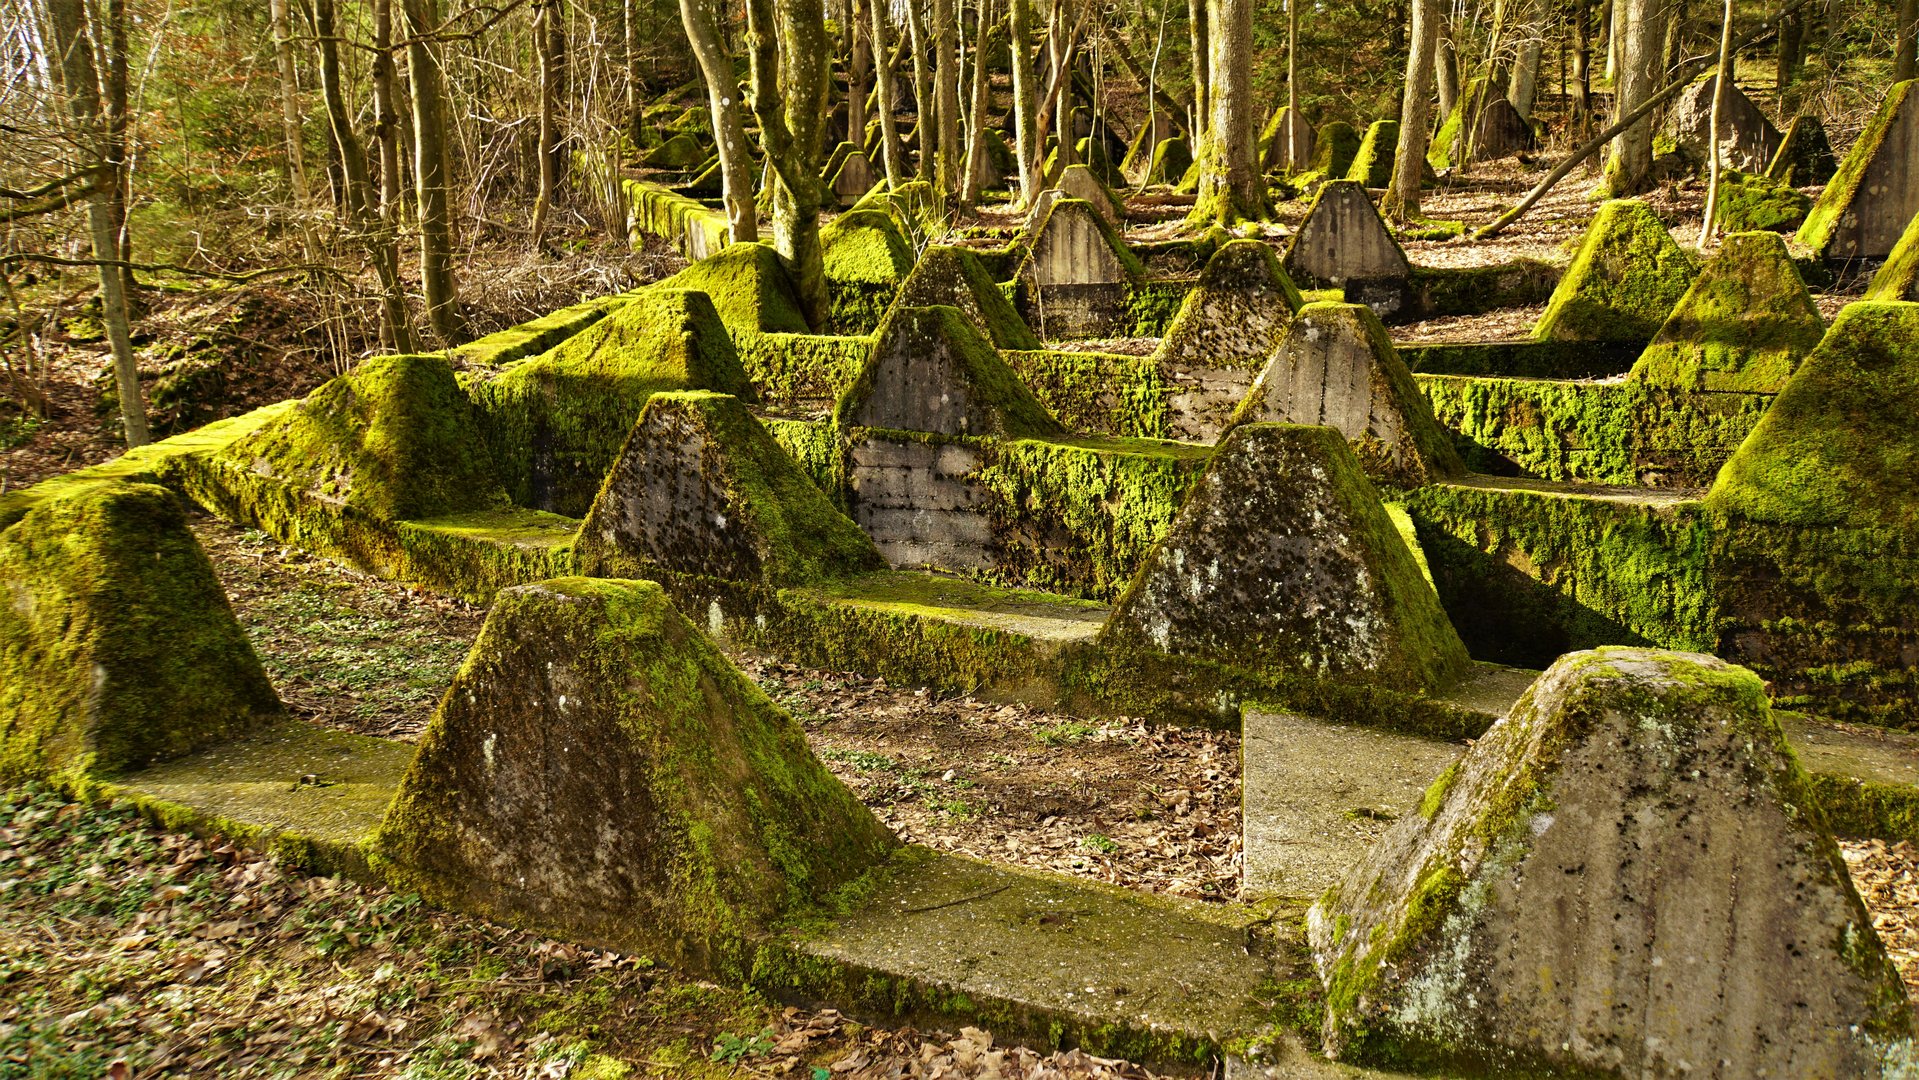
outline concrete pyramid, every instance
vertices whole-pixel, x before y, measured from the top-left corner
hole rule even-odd
[[[1873,276],[1866,298],[1872,300],[1899,301],[1919,301],[1919,215],[1916,214],[1887,260]]]
[[[1476,160],[1489,161],[1534,148],[1537,141],[1532,127],[1509,100],[1503,96],[1493,95],[1482,108],[1474,133],[1473,152]]]
[[[1360,184],[1348,179],[1322,185],[1306,218],[1287,249],[1283,264],[1294,280],[1310,288],[1341,287],[1349,284],[1386,281],[1404,282],[1410,275],[1410,264]]]
[[[1384,188],[1390,184],[1399,133],[1399,122],[1395,120],[1379,120],[1370,124],[1349,167],[1345,178],[1368,188]]]
[[[1919,172],[1912,163],[1919,160],[1919,80],[1909,80],[1894,86],[1814,205],[1797,235],[1799,242],[1831,261],[1887,258],[1913,216],[1919,215]]]
[[[1194,164],[1188,142],[1184,136],[1175,135],[1160,142],[1156,147],[1144,181],[1150,184],[1176,184]]]
[[[896,841],[810,753],[799,725],[740,674],[652,582],[567,578],[501,591],[471,651],[432,719],[374,842],[375,859],[430,902],[612,948],[644,953],[724,978],[744,978],[755,942],[781,919],[804,913],[884,859]]]
[[[1773,159],[1783,141],[1780,132],[1735,83],[1728,88],[1727,106],[1721,140],[1723,165],[1750,173],[1762,172]],[[1683,91],[1673,107],[1669,126],[1676,142],[1704,160],[1710,151],[1711,122],[1717,78],[1715,74],[1706,76]]]
[[[1445,687],[1471,664],[1464,647],[1344,437],[1332,428],[1250,423],[1234,428],[1222,442],[1203,476],[1188,495],[1166,536],[1150,553],[1102,632],[1101,643],[1200,659],[1278,679],[1309,677],[1377,685],[1415,694]]]
[[[1065,169],[1057,186],[1063,198],[1087,201],[1109,225],[1118,225],[1124,218],[1123,206],[1117,197],[1088,165],[1074,164]]]
[[[1796,526],[1842,525],[1907,530],[1919,528],[1919,405],[1919,302],[1858,302],[1845,307],[1816,348],[1810,353],[1719,475],[1707,501],[1713,508],[1755,521]]]
[[[1122,283],[1144,276],[1144,269],[1133,254],[1126,250],[1113,228],[1090,202],[1061,196],[1045,208],[1032,232],[1031,246],[1017,273],[1021,281],[1029,286],[1039,286]]]
[[[1745,232],[1726,237],[1636,363],[1631,378],[1649,386],[1684,391],[1776,393],[1825,333],[1824,320],[1806,289],[1781,237],[1772,232]]]
[[[944,306],[957,307],[996,348],[1012,350],[1037,350],[1043,346],[975,255],[965,248],[942,246],[928,246],[902,284],[894,304],[902,308]]]
[[[838,402],[834,419],[841,429],[874,428],[952,436],[1044,437],[1061,435],[1065,431],[961,311],[952,307],[907,307],[896,304],[879,330],[877,340],[862,371]]]
[[[1326,1034],[1329,1051],[1351,1060],[1390,1057],[1395,1066],[1457,1075],[1634,1076],[1712,1075],[1870,1077],[1909,1075],[1913,1052],[1911,1006],[1851,881],[1803,773],[1768,706],[1764,684],[1750,672],[1705,655],[1612,647],[1564,656],[1485,734],[1308,914],[1308,939],[1327,992]]]
[[[1798,187],[1824,183],[1831,179],[1839,166],[1820,119],[1816,114],[1806,113],[1795,118],[1784,133],[1779,149],[1766,169],[1766,175],[1769,180]]]
[[[1639,200],[1613,200],[1603,205],[1590,225],[1573,260],[1554,291],[1533,335],[1538,340],[1645,342],[1654,336],[1697,275],[1693,264],[1650,208]]]
[[[1311,169],[1325,177],[1336,178],[1345,176],[1360,146],[1361,136],[1350,124],[1336,120],[1327,123],[1319,129],[1315,137]]]
[[[1303,300],[1270,247],[1256,240],[1241,239],[1227,242],[1208,259],[1195,289],[1188,292],[1155,354],[1164,379],[1175,388],[1169,411],[1180,418],[1171,435],[1181,439],[1212,441],[1224,430],[1254,374],[1263,366]]]
[[[653,577],[662,572],[786,587],[883,568],[878,552],[852,521],[837,511],[737,398],[709,391],[654,394],[631,432],[581,528],[575,548],[582,572],[595,577]]]
[[[1454,446],[1433,417],[1431,406],[1391,344],[1388,333],[1371,310],[1362,305],[1321,302],[1306,305],[1286,329],[1234,420],[1239,423],[1270,422],[1329,426],[1339,431],[1348,441],[1366,473],[1375,480],[1403,486],[1415,486],[1465,472]]]
[[[1295,117],[1287,106],[1281,106],[1270,119],[1259,137],[1260,162],[1262,169],[1270,171],[1295,172],[1303,171],[1311,166],[1315,156],[1317,135],[1302,114]]]

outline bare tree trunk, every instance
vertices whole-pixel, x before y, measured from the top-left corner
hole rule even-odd
[[[1900,82],[1919,77],[1919,0],[1900,0],[1896,18],[1893,81]]]
[[[1573,0],[1571,15],[1574,24],[1575,46],[1573,57],[1572,117],[1582,125],[1592,118],[1591,91],[1591,69],[1592,49],[1590,17],[1587,0]]]
[[[943,197],[957,195],[960,189],[961,148],[959,142],[960,79],[957,37],[958,19],[956,0],[933,0],[935,55],[937,142],[933,174],[936,179],[936,187]]]
[[[1543,29],[1543,14],[1532,0],[1528,1],[1522,9],[1520,23],[1513,37],[1516,44],[1515,59],[1508,83],[1506,98],[1522,117],[1530,120],[1533,114],[1541,57]]]
[[[1730,88],[1733,80],[1733,0],[1725,0],[1722,21],[1722,29],[1709,130],[1709,182],[1698,245],[1705,248],[1717,234],[1716,214],[1721,185],[1723,156],[1721,147]]]
[[[920,179],[932,179],[937,149],[937,129],[934,77],[927,60],[928,44],[924,21],[919,8],[920,0],[906,0],[907,25],[913,62],[917,146],[918,158],[916,174]]]
[[[543,246],[551,212],[562,172],[559,121],[563,93],[565,45],[563,0],[536,0],[533,30],[539,62],[539,106],[538,136],[539,184],[531,229],[533,246],[537,249]]]
[[[638,114],[641,108],[640,94],[641,82],[639,63],[639,29],[636,9],[636,0],[623,0],[621,9],[624,52],[625,88],[625,101],[629,114]]]
[[[1211,54],[1208,21],[1208,0],[1188,0],[1189,25],[1193,72],[1192,130],[1196,139],[1202,136],[1210,119],[1210,105],[1208,91],[1209,66]]]
[[[1450,116],[1456,106],[1459,94],[1457,49],[1453,37],[1455,31],[1449,19],[1440,32],[1435,63],[1435,79],[1438,96],[1438,113],[1442,120]]]
[[[1256,138],[1252,80],[1252,0],[1209,0],[1208,18],[1211,54],[1208,88],[1211,114],[1200,143],[1198,195],[1188,221],[1228,224],[1267,216],[1262,181],[1256,162]]]
[[[681,17],[693,52],[705,82],[722,177],[724,203],[731,242],[754,242],[759,238],[754,186],[754,173],[739,98],[739,84],[733,60],[724,47],[720,27],[723,9],[716,0],[680,0]]]
[[[1662,67],[1665,23],[1662,0],[1615,0],[1615,22],[1613,35],[1619,46],[1619,74],[1616,83],[1613,116],[1629,115],[1658,91]],[[1614,137],[1605,170],[1605,189],[1613,198],[1640,194],[1651,185],[1653,125],[1650,115]]]
[[[1288,112],[1286,160],[1295,163],[1301,161],[1304,155],[1297,143],[1304,124],[1291,119],[1303,117],[1299,104],[1297,55],[1298,43],[1298,5],[1301,0],[1287,0],[1287,103]]]
[[[1382,201],[1382,210],[1394,220],[1403,221],[1419,217],[1421,188],[1429,137],[1433,88],[1439,40],[1440,0],[1413,0],[1409,53],[1394,168],[1389,188]]]
[[[59,63],[53,66],[62,85],[75,128],[76,141],[93,160],[87,164],[97,171],[88,207],[89,230],[101,285],[102,319],[109,341],[124,436],[130,449],[152,442],[130,332],[129,270],[125,268],[124,211],[116,212],[116,197],[125,185],[126,13],[122,0],[108,0],[105,27],[91,25],[85,0],[48,0],[49,30]],[[99,51],[106,66],[105,79],[95,61],[95,48],[104,45]]]
[[[1038,121],[1033,81],[1035,74],[1030,53],[1032,30],[1032,0],[1009,0],[1009,17],[1016,153],[1018,161],[1021,206],[1031,208],[1040,191]]]
[[[463,330],[453,263],[453,229],[449,196],[450,170],[444,81],[437,0],[401,0],[408,48],[408,73],[411,94],[414,143],[413,165],[420,238],[421,277],[429,326],[444,345],[454,344]]]
[[[1057,134],[1058,145],[1055,157],[1056,168],[1047,178],[1055,183],[1066,167],[1077,163],[1076,144],[1077,132],[1073,122],[1073,92],[1071,67],[1074,62],[1076,41],[1068,41],[1067,18],[1063,2],[1056,0],[1050,12],[1051,27],[1048,37],[1048,54],[1050,58],[1053,129]]]
[[[310,194],[306,181],[303,155],[301,115],[298,98],[298,86],[292,44],[287,0],[270,0],[269,10],[280,82],[283,132],[286,143],[288,180],[297,204],[306,205]]]
[[[401,158],[401,111],[396,99],[397,78],[393,56],[392,37],[391,0],[370,0],[374,34],[374,45],[371,69],[375,122],[374,133],[379,148],[380,170],[380,215],[389,229],[397,229],[403,204]]]
[[[372,261],[381,285],[382,337],[396,352],[409,353],[418,349],[398,271],[398,255],[392,223],[381,217],[373,204],[372,183],[365,149],[353,126],[341,81],[336,0],[315,0],[314,14],[320,60],[319,69],[322,92],[345,180],[347,218]]]
[[[896,127],[896,74],[888,38],[888,0],[866,0],[871,24],[872,49],[876,68],[877,107],[883,163],[889,189],[897,189],[902,183],[905,172]]]
[[[969,114],[967,151],[961,197],[962,206],[970,208],[978,202],[982,188],[982,173],[988,166],[984,135],[987,122],[988,96],[990,87],[988,72],[991,40],[996,25],[991,0],[976,0],[977,25],[974,43],[972,97]]]
[[[864,9],[877,0],[848,0],[847,7],[850,34],[853,39],[850,66],[848,100],[848,124],[849,140],[856,147],[864,147],[866,140],[867,119],[865,112],[868,93],[867,86],[873,65],[873,48],[869,19],[863,19]]]
[[[794,284],[808,320],[817,328],[827,321],[829,301],[819,240],[819,211],[825,194],[820,176],[821,144],[832,58],[822,0],[749,0],[747,7],[753,107],[760,124],[766,162],[774,173],[772,222],[774,245]]]
[[[1795,13],[1780,19],[1779,41],[1776,77],[1776,89],[1783,93],[1788,87],[1802,62],[1805,25],[1804,14]]]

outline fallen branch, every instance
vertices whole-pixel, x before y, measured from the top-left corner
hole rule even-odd
[[[30,262],[60,266],[95,268],[107,266],[145,273],[163,272],[236,283],[247,283],[267,276],[301,274],[317,274],[331,276],[341,280],[350,280],[349,276],[334,267],[323,264],[300,264],[272,267],[241,273],[197,269],[177,264],[144,263],[113,259],[71,259],[31,252],[18,252],[0,255],[0,269],[10,268],[21,263]]]
[[[1716,60],[1715,54],[1692,58],[1678,67],[1668,85],[1626,116],[1574,151],[1512,208],[1493,222],[1473,234],[1474,240],[1486,240],[1498,235],[1522,217],[1562,179],[1612,139],[1633,126],[1666,101],[1679,94],[1705,65]],[[1780,12],[1777,19],[1767,21],[1732,48],[1735,54],[1750,48],[1777,32],[1777,23],[1815,0],[1797,0]]]

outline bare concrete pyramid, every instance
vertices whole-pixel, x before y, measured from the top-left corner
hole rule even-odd
[[[1773,159],[1783,141],[1782,134],[1735,83],[1728,90],[1721,142],[1724,163],[1732,168],[1751,173],[1763,172]],[[1703,78],[1683,91],[1673,107],[1670,128],[1676,142],[1705,160],[1711,143],[1711,120],[1717,83],[1717,74]]]
[[[608,947],[645,953],[726,978],[745,977],[755,943],[781,919],[802,914],[887,857],[895,838],[811,755],[799,725],[746,679],[652,582],[567,577],[500,592],[476,642],[420,741],[420,747],[374,840],[374,861],[430,902]]]
[[[1159,545],[1149,555],[1101,635],[1102,644],[1197,658],[1279,679],[1307,677],[1382,686],[1408,693],[1430,692],[1448,685],[1471,664],[1465,649],[1345,439],[1331,428],[1249,423],[1230,431]]]
[[[1109,225],[1116,225],[1124,219],[1124,209],[1115,195],[1088,165],[1074,164],[1065,169],[1057,186],[1063,198],[1084,200],[1090,204]]]
[[[1363,187],[1353,180],[1339,180],[1321,186],[1307,216],[1287,249],[1283,265],[1294,280],[1306,288],[1343,288],[1347,299],[1366,303],[1387,316],[1404,306],[1412,266],[1380,217]]]
[[[880,328],[875,346],[859,376],[839,400],[834,418],[842,429],[871,428],[955,436],[1043,437],[1061,435],[1065,431],[991,345],[956,307],[909,308],[896,305]]]
[[[1062,194],[1045,207],[1032,230],[1031,247],[1017,274],[1029,286],[1123,283],[1144,275],[1135,257],[1127,252],[1110,224],[1091,203]]]
[[[1471,1075],[1807,1077],[1907,1077],[1916,1064],[1910,1003],[1859,899],[1804,774],[1772,715],[1759,677],[1707,655],[1612,648],[1565,655],[1485,734],[1308,914],[1308,940],[1327,992],[1325,1031],[1329,1051],[1351,1060],[1388,1057],[1399,1067],[1438,1067]]]
[[[1919,80],[1908,80],[1894,86],[1814,205],[1796,238],[1828,260],[1881,259],[1888,257],[1908,224],[1919,211],[1919,169],[1912,164],[1919,159]]]
[[[977,257],[965,248],[929,245],[902,283],[894,304],[900,308],[946,306],[957,307],[998,349],[1037,350],[1043,346]]]
[[[1650,386],[1681,391],[1776,393],[1825,333],[1825,323],[1790,257],[1783,238],[1769,231],[1730,234],[1703,268],[1632,369],[1632,379]]]
[[[1155,354],[1163,379],[1175,388],[1168,409],[1176,418],[1173,438],[1213,441],[1230,421],[1257,371],[1262,368],[1303,299],[1269,246],[1254,240],[1243,239],[1226,242],[1211,256],[1202,271],[1197,287],[1188,292]]]
[[[738,398],[715,392],[654,393],[635,425],[584,522],[574,547],[583,573],[597,577],[653,578],[663,572],[787,587],[884,568],[878,552],[855,524],[832,506]]]
[[[1235,417],[1235,422],[1270,422],[1331,426],[1347,439],[1366,473],[1376,480],[1409,487],[1464,473],[1464,466],[1377,317],[1364,305],[1322,302],[1306,305],[1289,325]]]

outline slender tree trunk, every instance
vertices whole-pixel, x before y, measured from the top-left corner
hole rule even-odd
[[[1030,53],[1032,33],[1032,0],[1009,0],[1009,17],[1016,153],[1018,161],[1021,206],[1031,208],[1040,191],[1038,121],[1034,82],[1035,74]]]
[[[821,144],[833,53],[825,28],[823,0],[749,0],[747,7],[753,107],[760,124],[766,162],[774,174],[772,224],[775,247],[794,284],[807,318],[815,327],[824,326],[830,307],[819,240],[819,211],[825,194],[820,176]]]
[[[636,10],[636,0],[622,0],[621,14],[623,39],[623,56],[625,75],[624,98],[629,115],[638,114],[642,107],[640,91],[639,40],[640,32]]]
[[[1298,29],[1299,24],[1298,5],[1301,0],[1287,0],[1287,104],[1289,120],[1286,133],[1288,141],[1286,156],[1287,162],[1299,162],[1304,156],[1301,148],[1296,144],[1304,125],[1292,119],[1303,117],[1299,104],[1297,55],[1299,38]],[[1250,67],[1250,46],[1247,60]]]
[[[865,147],[868,122],[865,112],[868,95],[867,87],[873,65],[873,48],[869,20],[861,17],[875,0],[848,0],[847,9],[849,33],[853,40],[849,69],[848,120],[849,141],[857,148]]]
[[[1458,79],[1458,59],[1454,36],[1455,30],[1449,20],[1440,33],[1435,64],[1435,76],[1438,98],[1438,113],[1442,120],[1450,116],[1457,104],[1459,92]]]
[[[935,40],[935,58],[937,139],[933,174],[936,179],[936,189],[944,196],[956,196],[960,189],[961,147],[959,141],[960,81],[958,47],[958,15],[955,0],[932,0]]]
[[[937,127],[934,76],[928,61],[928,36],[919,7],[920,0],[906,0],[907,26],[913,62],[914,79],[916,148],[918,155],[916,174],[920,179],[933,178],[937,149]]]
[[[1698,245],[1705,248],[1717,234],[1716,213],[1721,188],[1722,158],[1721,140],[1723,136],[1727,103],[1733,78],[1733,40],[1734,0],[1725,0],[1722,21],[1722,29],[1709,130],[1709,182]]]
[[[1514,62],[1508,82],[1506,98],[1522,117],[1531,120],[1533,113],[1541,60],[1543,30],[1543,14],[1535,4],[1529,0],[1522,9],[1522,19],[1514,36],[1516,46]]]
[[[1409,52],[1393,175],[1381,209],[1390,217],[1402,222],[1420,215],[1421,185],[1432,119],[1431,112],[1439,38],[1440,0],[1413,0]]]
[[[531,229],[533,246],[537,249],[543,246],[563,167],[560,143],[560,114],[564,89],[565,36],[563,0],[538,0],[535,6],[533,34],[539,61],[539,107],[538,136],[539,183]]]
[[[905,172],[896,127],[896,74],[888,38],[888,0],[866,0],[871,24],[872,49],[876,68],[876,109],[878,116],[883,164],[889,189],[896,190],[902,183]]]
[[[306,180],[302,144],[303,140],[296,71],[292,46],[288,0],[270,0],[269,10],[280,82],[283,132],[286,144],[288,180],[297,204],[305,205],[310,195]]]
[[[1592,118],[1591,91],[1591,69],[1592,49],[1590,17],[1587,0],[1574,0],[1571,13],[1575,37],[1575,47],[1573,56],[1572,117],[1583,126]]]
[[[1208,0],[1188,0],[1188,7],[1193,76],[1192,130],[1196,139],[1202,137],[1210,120],[1210,105],[1208,93],[1209,66],[1211,53],[1208,28],[1209,8]]]
[[[1613,35],[1619,46],[1619,75],[1616,82],[1613,116],[1629,115],[1658,91],[1660,82],[1664,25],[1661,0],[1615,0],[1615,25]],[[1613,140],[1605,171],[1605,189],[1612,198],[1640,194],[1651,185],[1653,125],[1650,115],[1620,133]]]
[[[1252,0],[1210,0],[1208,17],[1211,53],[1208,90],[1211,112],[1201,143],[1198,196],[1188,221],[1227,224],[1266,217],[1261,177],[1256,162],[1255,111],[1252,86]]]
[[[1805,24],[1805,16],[1796,12],[1780,19],[1776,83],[1776,90],[1784,94],[1802,62]]]
[[[1068,41],[1067,16],[1062,2],[1055,2],[1052,7],[1048,51],[1051,58],[1051,74],[1053,129],[1057,134],[1058,144],[1055,161],[1056,168],[1047,178],[1055,183],[1067,166],[1077,163],[1076,144],[1078,136],[1073,120],[1074,98],[1070,66],[1074,63],[1076,41]]]
[[[995,24],[991,0],[976,0],[977,26],[974,42],[972,96],[969,113],[967,150],[961,198],[961,205],[969,208],[978,203],[982,188],[982,174],[989,165],[984,136],[987,120],[988,98],[990,86],[988,73],[990,50]]]
[[[74,124],[76,139],[97,175],[88,204],[89,229],[101,287],[102,320],[109,341],[124,436],[129,449],[150,443],[151,439],[130,329],[129,270],[119,264],[125,261],[124,212],[116,212],[116,193],[125,190],[125,109],[126,63],[123,3],[108,0],[105,27],[92,25],[84,0],[48,0],[49,31],[59,63],[51,66],[61,83]],[[106,65],[105,80],[95,61],[95,47],[105,44],[100,56]]]
[[[420,238],[421,277],[429,325],[442,344],[453,345],[463,332],[453,260],[453,228],[450,203],[450,169],[445,95],[437,0],[401,0],[408,48],[408,73],[411,95],[414,142],[413,165]]]
[[[724,202],[731,242],[754,242],[759,238],[754,186],[754,173],[739,98],[739,84],[733,60],[724,47],[720,27],[723,8],[716,0],[680,0],[680,12],[690,45],[705,82],[722,177]]]
[[[1919,77],[1919,0],[1900,0],[1897,12],[1896,35],[1894,54],[1894,82],[1900,82]]]
[[[371,70],[375,122],[374,133],[378,147],[380,167],[380,215],[389,229],[397,229],[403,207],[401,156],[401,112],[396,99],[397,78],[392,47],[391,0],[371,0],[370,7],[373,22],[374,42]]]

